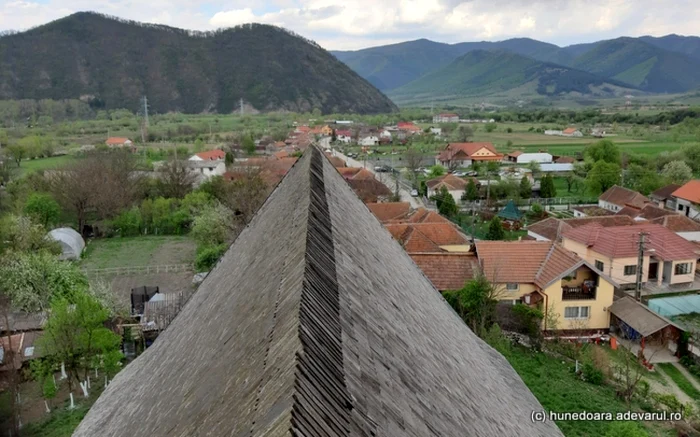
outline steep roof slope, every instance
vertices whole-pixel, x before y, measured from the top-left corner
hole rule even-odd
[[[603,193],[598,199],[621,206],[629,205],[638,208],[642,208],[649,200],[647,197],[635,191],[616,185],[614,185]]]
[[[238,108],[240,99],[258,110],[286,110],[307,112],[317,108],[326,113],[381,113],[395,111],[396,107],[387,97],[317,44],[283,29],[269,25],[251,24],[204,34],[171,27],[120,20],[93,13],[81,12],[24,32],[0,37],[0,99],[75,99],[94,95],[94,102],[107,108],[124,108],[135,110],[141,105],[140,100],[146,94],[153,112],[177,111],[193,113],[210,112],[228,113]]]
[[[515,435],[562,436],[553,422],[538,423],[512,419],[543,409],[505,359],[469,330],[405,253],[361,202],[317,148],[309,149],[261,208],[175,320],[150,349],[119,373],[89,412],[73,436],[142,437],[215,435],[252,436],[492,436]]]
[[[693,203],[700,204],[700,179],[696,179],[688,182],[673,192],[672,196],[689,201]]]

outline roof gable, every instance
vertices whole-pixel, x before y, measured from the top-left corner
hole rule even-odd
[[[675,184],[671,184],[656,190],[649,195],[650,198],[654,198],[660,200],[665,200],[671,197],[676,190],[681,187],[681,185]]]
[[[647,197],[637,192],[620,186],[614,185],[599,197],[600,200],[604,201],[623,207],[627,205],[638,208],[642,208],[649,200]]]
[[[368,203],[367,206],[374,215],[378,218],[380,222],[385,222],[402,218],[408,214],[410,210],[410,204],[407,202],[388,202],[384,203]]]
[[[693,203],[700,204],[700,179],[696,179],[688,182],[673,192],[671,196],[681,199],[689,201]]]
[[[225,159],[225,153],[224,151],[219,149],[215,149],[215,150],[206,151],[194,154],[204,160],[221,160]]]

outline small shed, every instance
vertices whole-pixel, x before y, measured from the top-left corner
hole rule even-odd
[[[523,215],[521,211],[520,212],[513,201],[514,200],[509,200],[505,207],[496,215],[506,221],[515,222],[520,221]]]
[[[58,228],[49,232],[48,236],[60,244],[62,252],[60,258],[66,260],[75,260],[79,259],[85,247],[85,242],[80,234],[71,228]]]

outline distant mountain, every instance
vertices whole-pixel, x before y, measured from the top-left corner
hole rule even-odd
[[[687,55],[696,59],[700,59],[700,37],[694,36],[682,36],[674,34],[661,37],[644,36],[639,38],[640,40],[666,50]]]
[[[142,96],[147,94],[152,110],[157,112],[178,111],[196,113],[205,111],[230,112],[238,107],[240,99],[259,110],[279,110],[308,111],[318,108],[325,113],[374,113],[395,111],[396,107],[386,96],[318,45],[280,28],[264,25],[249,25],[208,33],[197,33],[169,27],[118,20],[93,13],[78,13],[28,31],[0,37],[0,99],[53,99],[78,98],[91,99],[93,104],[113,108],[137,109]]]
[[[340,60],[345,63],[375,86],[381,90],[389,90],[397,88],[414,80],[429,72],[434,71],[448,64],[458,57],[474,50],[480,50],[503,49],[539,60],[560,63],[568,62],[572,59],[557,46],[527,38],[518,38],[497,42],[469,42],[453,44],[440,43],[424,39],[364,49],[356,51],[335,51],[331,52]]]
[[[571,66],[591,73],[620,81],[649,92],[662,93],[681,93],[700,86],[700,61],[683,54],[668,51],[638,39],[625,37],[597,43],[589,50],[574,59]]]
[[[611,96],[629,92],[629,88],[619,81],[608,80],[590,73],[551,63],[540,61],[504,50],[494,51],[474,50],[458,58],[448,65],[388,93],[397,103],[407,103],[425,101],[432,99],[445,100],[471,96],[504,95],[513,97],[525,95],[536,96],[560,96],[569,94],[597,96]]]

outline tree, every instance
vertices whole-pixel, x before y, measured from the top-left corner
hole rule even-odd
[[[494,131],[497,127],[497,124],[495,123],[490,122],[485,124],[485,130],[490,133]]]
[[[470,140],[473,136],[474,132],[472,128],[471,125],[466,125],[462,124],[464,125],[460,125],[456,132],[456,137],[457,141],[462,142],[466,142]]]
[[[409,172],[414,183],[414,185],[417,179],[417,175],[416,171],[420,166],[422,162],[423,155],[416,147],[410,146],[405,150],[404,157],[406,164],[406,168]]]
[[[556,189],[553,178],[551,175],[548,174],[541,178],[540,183],[540,194],[542,198],[552,198],[556,197]]]
[[[691,168],[684,161],[671,161],[663,167],[661,174],[666,180],[668,184],[677,184],[682,185],[684,184],[693,178],[693,173]]]
[[[483,337],[486,333],[494,320],[497,301],[496,290],[483,274],[479,273],[472,280],[468,281],[462,289],[454,291],[446,291],[445,298],[476,335]]]
[[[430,167],[428,177],[431,178],[435,178],[446,174],[446,170],[443,166],[439,165],[434,165]]]
[[[639,192],[646,195],[656,190],[664,185],[664,181],[660,174],[654,171],[637,164],[629,164],[624,172],[625,172],[625,177],[624,179],[625,187]]]
[[[574,172],[568,172],[564,177],[565,181],[567,185],[567,192],[570,193],[574,190],[578,191],[583,181],[583,179]]]
[[[10,214],[0,217],[0,257],[7,252],[11,252],[20,253],[45,251],[55,254],[60,254],[61,250],[58,243],[46,238],[46,230],[41,224],[33,223],[29,217]]]
[[[262,177],[260,171],[256,170],[251,170],[242,174],[242,177],[232,182],[222,184],[220,191],[214,195],[221,203],[231,210],[239,223],[245,225],[249,223],[255,213],[264,202],[270,189]]]
[[[204,147],[204,143],[202,139],[201,138],[197,138],[194,143],[194,146],[193,151],[196,153],[203,151]]]
[[[76,265],[59,260],[57,256],[44,250],[37,252],[19,252],[5,258],[4,262],[0,264],[0,288],[7,290],[14,308],[27,312],[38,312],[48,310],[52,301],[61,298],[71,299],[74,294],[88,289],[88,280]]]
[[[441,190],[441,194],[442,200],[440,207],[438,209],[439,213],[447,217],[452,217],[456,215],[459,211],[454,198],[447,190],[443,185]]]
[[[479,197],[479,193],[478,188],[473,178],[469,178],[467,184],[466,189],[463,195],[463,200],[476,201]]]
[[[520,182],[520,190],[519,188],[520,197],[524,199],[528,199],[531,197],[532,193],[532,186],[529,180],[526,176],[523,176]]]
[[[5,148],[7,155],[11,157],[17,165],[17,167],[20,167],[21,161],[29,156],[29,151],[26,147],[19,143],[15,143],[10,145]]]
[[[496,216],[489,222],[488,230],[485,239],[494,241],[499,240],[503,240],[505,237],[505,232],[500,218]]]
[[[439,212],[442,208],[442,205],[445,200],[448,196],[452,197],[451,196],[447,188],[443,185],[437,191],[437,192],[430,197],[430,200],[436,202],[436,207]]]
[[[695,172],[700,172],[700,143],[684,146],[681,150],[685,157],[685,161],[691,168]]]
[[[160,195],[167,198],[183,198],[192,191],[194,185],[197,179],[197,174],[188,167],[186,161],[176,160],[173,159],[165,163],[159,170],[159,176],[156,183],[157,188]]]
[[[24,210],[24,213],[46,228],[58,222],[61,212],[60,207],[51,195],[43,193],[32,193],[27,200]]]
[[[242,149],[249,155],[253,155],[255,152],[255,143],[252,137],[252,135],[248,134],[243,137],[242,142]]]
[[[594,195],[598,195],[615,185],[620,183],[620,167],[618,164],[610,163],[601,160],[595,163],[586,178],[586,184],[590,193]]]
[[[210,246],[214,246],[230,242],[235,234],[237,228],[233,213],[227,208],[219,203],[215,205],[209,206],[202,210],[195,218],[192,225],[192,235],[197,242],[201,245]]]
[[[486,165],[488,174],[494,174],[498,172],[500,168],[500,166],[499,162],[495,161],[488,161]]]
[[[541,172],[541,166],[539,162],[533,160],[529,162],[527,166],[530,170],[532,174],[533,179],[537,179],[537,177]]]
[[[610,140],[601,140],[586,147],[583,154],[594,162],[602,161],[609,163],[620,165],[621,163],[621,156],[619,148]]]

